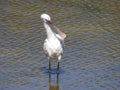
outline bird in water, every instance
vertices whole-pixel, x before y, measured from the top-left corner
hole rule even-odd
[[[57,67],[57,71],[59,71],[59,64],[61,59],[62,53],[63,55],[64,43],[64,39],[66,38],[66,34],[64,33],[54,24],[53,23],[51,20],[51,17],[47,14],[43,13],[45,14],[41,14],[41,19],[43,20],[44,26],[45,27],[47,36],[44,42],[43,48],[46,55],[47,55],[49,62],[49,72],[51,72],[51,59],[56,59],[58,62]]]

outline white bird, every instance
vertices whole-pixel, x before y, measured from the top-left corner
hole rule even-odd
[[[57,59],[58,63],[57,67],[57,71],[59,71],[59,63],[61,59],[61,57],[63,53],[64,43],[64,39],[66,38],[66,34],[61,31],[58,27],[51,22],[51,19],[49,15],[47,14],[41,14],[41,19],[43,20],[44,26],[46,30],[47,37],[44,42],[43,48],[45,52],[46,56],[47,55],[49,62],[49,73],[51,70],[51,59]]]

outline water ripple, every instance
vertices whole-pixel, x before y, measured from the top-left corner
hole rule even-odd
[[[44,54],[43,49],[42,50],[44,40],[46,35],[42,22],[40,19],[40,14],[44,12],[50,14],[54,22],[60,29],[66,33],[68,37],[65,41],[65,50],[60,64],[61,72],[59,76],[59,81],[56,86],[59,90],[118,90],[120,87],[119,83],[120,81],[119,64],[120,66],[120,54],[119,50],[120,46],[119,15],[119,0],[104,1],[96,0],[92,1],[86,0],[79,1],[79,0],[75,1],[71,0],[58,1],[40,0],[42,1],[34,0],[30,1],[22,0],[13,0],[9,1],[1,1],[0,6],[0,66],[0,90],[15,90],[19,88],[19,90],[37,90],[41,89],[44,90],[48,90],[55,86],[49,85],[50,84],[49,80],[49,76],[46,72],[48,71],[48,61]],[[57,72],[56,71],[57,62],[52,62],[53,73]],[[57,74],[52,74],[52,77],[56,78],[55,75]]]

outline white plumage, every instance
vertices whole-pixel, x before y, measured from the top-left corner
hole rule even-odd
[[[48,57],[49,61],[49,70],[51,70],[51,66],[50,59],[57,59],[58,60],[58,64],[57,68],[59,69],[59,63],[61,59],[61,55],[63,54],[64,40],[66,36],[66,34],[59,30],[51,21],[51,20],[50,16],[46,14],[42,14],[41,17],[42,20],[43,18],[44,26],[46,30],[47,37],[44,42],[44,47],[43,48],[45,52]]]
[[[48,56],[48,59],[54,58],[55,60],[55,58],[59,60],[60,62],[61,57],[62,52],[63,54],[63,46],[62,46],[60,41],[59,40],[57,36],[52,36],[50,39],[48,38],[45,39],[44,43],[44,47],[43,47],[45,52]],[[57,38],[57,39],[56,40],[56,38]]]

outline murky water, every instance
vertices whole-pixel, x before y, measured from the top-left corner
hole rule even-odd
[[[0,90],[119,90],[120,88],[120,28],[120,1],[118,0],[61,0],[59,1],[55,0],[49,1],[51,0],[0,0]],[[48,68],[48,61],[44,55],[42,48],[44,39],[45,39],[46,35],[40,16],[41,13],[46,13],[50,14],[55,24],[63,31],[68,35],[67,39],[65,41],[66,46],[65,47],[65,51],[63,57],[61,61],[61,68],[64,72],[58,75],[54,74],[50,75],[44,72],[45,68]],[[56,65],[54,61],[52,65],[54,69]]]

